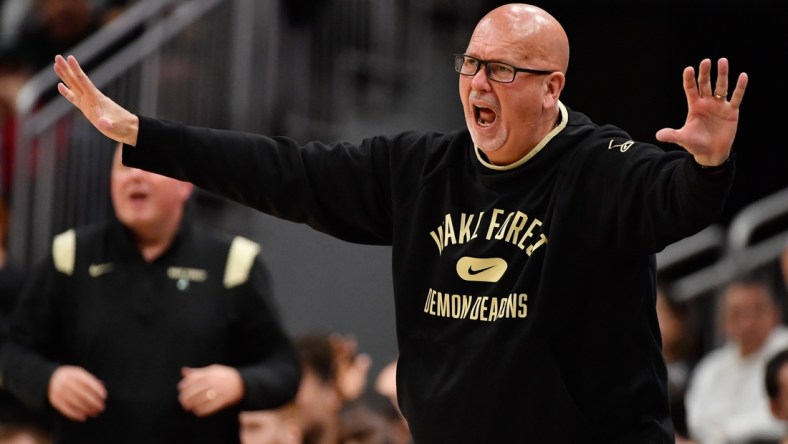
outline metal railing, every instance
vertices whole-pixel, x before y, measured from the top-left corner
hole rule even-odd
[[[251,0],[194,0],[177,2],[170,0],[146,0],[138,3],[123,15],[77,46],[72,52],[84,66],[96,66],[88,72],[94,83],[107,95],[134,112],[193,123],[229,127],[233,125],[263,125],[273,109],[273,102],[262,100],[251,104],[248,95],[253,50],[264,59],[275,59],[275,48],[266,37],[251,42],[247,33],[256,19],[264,33],[276,32],[278,17],[276,2],[255,2]],[[112,143],[92,127],[76,109],[54,93],[58,80],[49,66],[32,78],[21,91],[17,103],[17,119],[18,123],[11,202],[9,260],[22,268],[30,266],[44,255],[54,234],[71,226],[95,222],[111,215],[108,173],[112,155]],[[132,34],[132,41],[100,61],[102,51]],[[275,85],[275,75],[263,70],[262,76],[269,85]]]
[[[133,112],[192,124],[257,132],[284,133],[297,139],[340,137],[347,100],[364,100],[365,93],[385,110],[412,67],[405,62],[423,50],[424,43],[414,36],[438,7],[454,11],[454,4],[472,8],[469,0],[328,0],[296,9],[295,14],[315,15],[308,27],[292,23],[292,3],[271,0],[140,0],[129,10],[72,51],[104,93]],[[111,213],[108,192],[108,173],[112,150],[105,139],[55,91],[57,80],[50,66],[36,75],[23,89],[16,104],[18,125],[11,202],[9,261],[25,268],[45,254],[52,236],[63,229],[107,218]],[[114,44],[120,48],[107,56],[101,55]],[[131,42],[126,43],[129,33],[135,33]]]
[[[711,254],[720,255],[724,251],[725,241],[725,228],[716,224],[710,226],[694,235],[686,238],[667,247],[657,255],[657,263],[659,269],[664,270],[679,266],[684,263],[705,254]]]
[[[761,269],[777,260],[788,245],[788,188],[763,198],[743,208],[733,219],[728,227],[724,240],[715,235],[716,241],[706,234],[707,242],[699,241],[699,238],[688,238],[677,243],[665,250],[665,257],[672,261],[685,260],[700,252],[711,244],[724,248],[724,252],[718,260],[709,266],[676,279],[670,285],[670,294],[678,300],[687,301],[710,293],[720,288],[736,277]],[[761,238],[757,234],[768,228],[772,231]]]

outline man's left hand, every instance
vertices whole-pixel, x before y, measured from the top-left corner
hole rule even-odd
[[[216,364],[201,368],[182,368],[182,380],[178,383],[179,401],[184,409],[191,412],[200,417],[207,416],[227,407],[236,404],[244,397],[244,386],[240,373],[234,368],[222,365]]]
[[[701,61],[696,83],[694,67],[685,68],[683,74],[683,84],[688,104],[688,114],[684,126],[680,129],[664,128],[657,132],[656,137],[659,141],[678,144],[692,154],[697,162],[704,166],[716,166],[725,162],[729,157],[738,124],[739,110],[749,78],[745,72],[740,74],[733,92],[728,101],[728,78],[729,66],[727,58],[720,58],[717,63],[717,76],[714,88],[711,83],[711,59]]]

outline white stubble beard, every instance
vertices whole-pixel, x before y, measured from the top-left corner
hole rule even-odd
[[[487,139],[485,143],[480,143],[483,138],[477,131],[476,122],[469,120],[474,118],[472,113],[470,119],[466,119],[466,125],[468,129],[475,146],[477,147],[486,154],[492,153],[500,149],[503,145],[507,138],[508,134],[505,128],[499,128],[492,139]]]

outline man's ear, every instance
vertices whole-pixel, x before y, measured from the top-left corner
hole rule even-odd
[[[565,75],[561,72],[555,72],[550,74],[549,74],[545,80],[546,90],[544,101],[544,108],[555,108],[565,84]]]

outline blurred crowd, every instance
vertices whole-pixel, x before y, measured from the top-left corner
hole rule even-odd
[[[137,0],[0,0],[0,137],[0,162],[4,196],[6,200],[12,174],[13,148],[16,135],[15,105],[21,89],[32,76],[53,64],[54,56],[74,47],[120,14]]]
[[[749,444],[764,443],[788,443],[788,365],[788,336],[787,319],[782,309],[788,295],[788,245],[779,260],[752,272],[733,277],[725,286],[717,291],[712,301],[714,336],[711,346],[705,347],[701,344],[702,315],[691,301],[677,301],[663,288],[658,292],[657,311],[662,336],[663,352],[667,366],[672,415],[678,443],[718,444],[731,443]]]
[[[386,364],[374,378],[370,378],[371,359],[368,354],[358,352],[356,340],[352,336],[335,333],[312,333],[298,336],[296,344],[302,364],[302,379],[296,398],[290,403],[276,410],[247,411],[240,414],[242,444],[407,444],[411,443],[408,427],[397,406],[395,382],[396,360]]]

